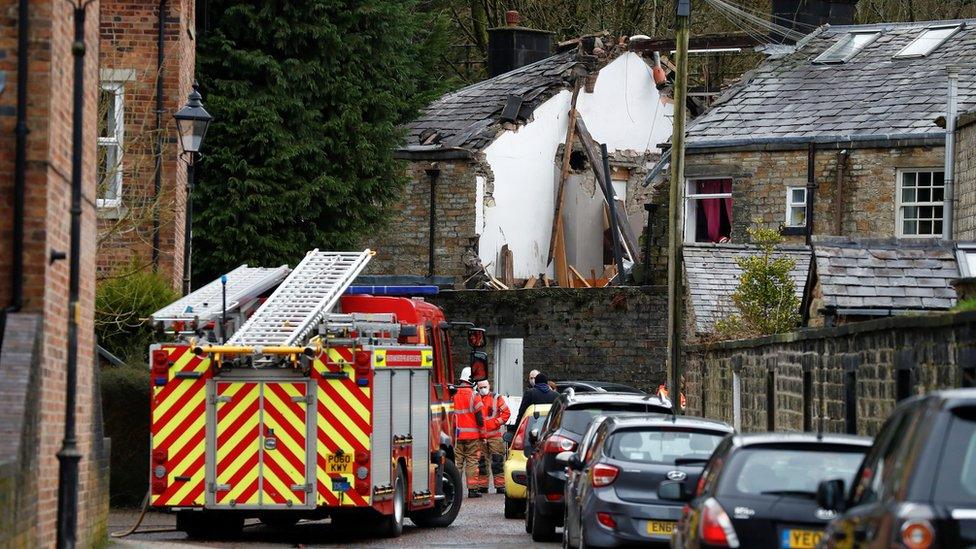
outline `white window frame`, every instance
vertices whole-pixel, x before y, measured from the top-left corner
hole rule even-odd
[[[807,226],[806,213],[804,213],[804,223],[801,225],[794,225],[790,223],[792,218],[791,214],[793,208],[802,207],[805,211],[807,207],[807,188],[804,186],[788,186],[786,189],[786,196],[785,227],[794,227],[801,228]],[[794,190],[802,190],[803,194],[803,202],[792,202],[792,195]]]
[[[110,145],[115,145],[117,150],[116,169],[112,176],[114,180],[112,184],[116,191],[115,198],[110,199],[98,197],[96,203],[98,208],[114,208],[120,206],[122,201],[123,177],[124,114],[124,83],[119,81],[102,81],[99,89],[114,93],[115,103],[115,137],[104,137],[98,136],[98,148]]]
[[[933,25],[925,28],[918,36],[892,56],[895,59],[912,59],[926,57],[940,47],[962,29],[963,24]],[[927,51],[920,53],[904,53],[925,37],[928,32],[952,28],[952,32],[949,33],[939,41],[931,46]]]
[[[905,203],[902,199],[902,195],[903,175],[909,173],[935,173],[940,172],[944,174],[944,169],[940,167],[934,168],[914,168],[898,169],[896,172],[896,234],[898,238],[911,239],[936,239],[942,236],[942,230],[937,234],[904,234],[904,223],[903,208],[907,206],[941,206],[943,209],[941,221],[945,224],[945,196],[943,193],[943,201],[937,202],[917,202]]]
[[[845,63],[871,44],[881,35],[881,30],[865,30],[847,33],[814,59],[812,63],[819,64],[840,64]],[[831,58],[835,53],[846,45],[849,41],[854,40],[854,37],[861,35],[871,35],[869,39],[859,47],[842,58]]]
[[[694,200],[717,198],[733,198],[732,193],[705,193],[701,194],[693,192],[696,182],[704,180],[727,179],[734,182],[734,178],[730,176],[718,175],[714,176],[690,178],[686,179],[686,184],[684,196],[684,243],[693,244],[697,243],[695,236],[697,229],[697,208],[690,207]]]

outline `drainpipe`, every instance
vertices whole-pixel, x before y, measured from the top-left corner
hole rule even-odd
[[[652,233],[652,220],[659,205],[648,202],[643,205],[647,213],[647,219],[645,232],[644,255],[644,268],[643,285],[650,285],[651,273],[651,256],[653,240]]]
[[[157,26],[157,64],[155,110],[156,116],[156,138],[154,188],[152,217],[153,223],[152,265],[154,271],[158,270],[159,259],[160,239],[159,196],[161,191],[162,177],[163,131],[163,88],[164,58],[164,34],[165,16],[167,8],[167,0],[160,0],[158,9]]]
[[[843,234],[843,187],[847,160],[849,155],[848,151],[845,149],[837,152],[836,167],[836,179],[834,201],[834,214],[835,234],[839,236]]]
[[[808,146],[806,197],[806,239],[805,241],[807,246],[811,246],[814,228],[815,190],[816,192],[815,169],[816,147],[815,143],[811,142]]]
[[[943,232],[942,239],[948,241],[953,239],[954,183],[955,135],[957,112],[957,93],[959,70],[957,66],[947,66],[948,80],[947,113],[946,120],[945,145],[944,182],[944,193]]]
[[[436,226],[436,193],[437,181],[440,171],[437,169],[428,169],[426,172],[429,178],[430,188],[429,238],[428,255],[428,275],[432,280],[435,275],[435,248]]]

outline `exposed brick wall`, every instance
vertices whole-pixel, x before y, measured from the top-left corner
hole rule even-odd
[[[523,361],[523,379],[531,369],[538,369],[556,380],[595,380],[614,381],[650,390],[665,382],[666,345],[664,325],[667,308],[665,287],[641,287],[582,289],[555,288],[505,291],[471,290],[443,292],[429,300],[443,309],[448,321],[469,321],[487,330],[490,368],[494,367],[493,348],[495,337],[524,338]],[[454,360],[459,369],[468,363],[468,348],[463,330],[457,330],[453,342]]]
[[[971,113],[969,123],[959,128],[956,134],[956,164],[955,185],[956,210],[954,216],[954,237],[959,240],[976,240],[976,113]]]
[[[900,376],[906,383],[900,388],[908,395],[961,386],[964,378],[971,387],[976,381],[976,312],[922,316],[895,317],[832,328],[824,328],[763,338],[689,347],[685,369],[688,413],[732,421],[733,375],[739,375],[741,396],[741,429],[745,431],[765,431],[767,427],[767,381],[770,374],[774,376],[774,402],[775,430],[803,431],[805,411],[813,430],[823,421],[823,430],[830,432],[846,432],[848,407],[844,392],[848,386],[853,387],[856,433],[874,436],[897,401]],[[804,372],[809,372],[808,398],[804,399]]]
[[[123,191],[121,207],[100,209],[99,216],[98,270],[100,277],[128,267],[147,268],[152,265],[153,225],[153,207],[158,208],[160,226],[159,271],[177,287],[181,284],[183,267],[183,231],[185,212],[186,165],[177,158],[180,152],[173,114],[184,105],[193,81],[195,54],[195,45],[190,31],[194,24],[194,2],[190,0],[168,0],[164,17],[164,42],[162,128],[157,130],[156,113],[157,44],[159,3],[134,0],[102,0],[101,5],[100,48],[100,73],[104,80],[118,79],[123,87],[125,138],[122,150]],[[156,140],[161,131],[163,136],[160,195],[155,194]]]

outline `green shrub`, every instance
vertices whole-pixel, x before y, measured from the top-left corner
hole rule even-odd
[[[131,365],[147,364],[147,349],[153,338],[152,329],[147,318],[158,309],[175,301],[180,296],[161,275],[148,270],[121,276],[109,277],[99,281],[96,290],[96,304],[95,329],[99,344]]]
[[[106,367],[101,374],[101,389],[103,414],[106,436],[111,437],[110,474],[110,505],[115,506],[139,506],[148,490],[149,467],[150,405],[150,375],[148,369],[135,367]]]

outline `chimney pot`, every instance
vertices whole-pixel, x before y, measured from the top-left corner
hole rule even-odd
[[[518,11],[514,10],[510,10],[505,12],[505,18],[507,26],[518,26],[520,22],[520,15]]]

